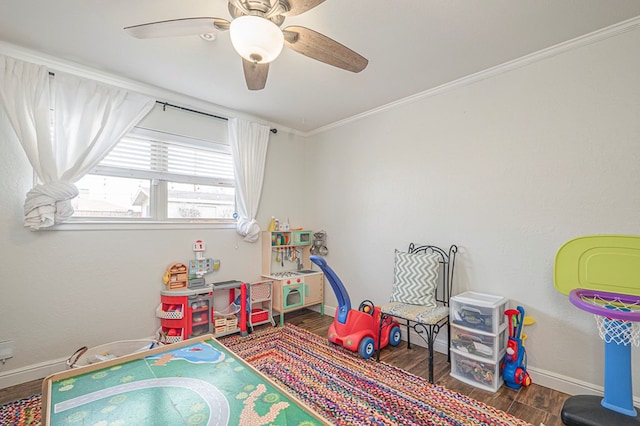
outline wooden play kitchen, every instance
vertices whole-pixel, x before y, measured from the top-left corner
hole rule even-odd
[[[284,314],[296,310],[315,305],[320,305],[320,310],[323,315],[324,274],[320,271],[311,269],[312,265],[309,258],[312,245],[312,231],[299,229],[284,231],[262,231],[262,278],[273,282],[272,308],[280,314],[280,325],[284,325]]]

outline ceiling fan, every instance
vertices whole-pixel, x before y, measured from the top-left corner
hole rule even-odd
[[[245,80],[249,90],[260,90],[265,87],[270,63],[278,56],[285,45],[289,48],[308,57],[336,67],[356,73],[366,68],[368,60],[352,50],[322,34],[302,26],[290,26],[280,29],[286,17],[299,15],[323,3],[326,0],[229,0],[228,8],[233,20],[211,17],[197,17],[168,20],[130,26],[124,28],[129,35],[138,38],[150,38],[210,34],[216,31],[229,31],[233,46],[242,58]]]

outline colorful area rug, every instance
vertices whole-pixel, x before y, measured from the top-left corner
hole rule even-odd
[[[41,425],[41,395],[33,395],[31,397],[0,406],[0,425],[6,426]]]
[[[284,328],[266,328],[246,337],[235,335],[220,339],[224,344],[261,371],[278,382],[332,423],[339,425],[488,425],[496,426],[529,425],[526,422],[478,401],[440,386],[430,384],[424,379],[384,363],[361,359],[357,354],[331,344],[323,337],[318,336],[288,323]],[[0,407],[0,426],[40,425],[41,395],[36,395]]]
[[[340,425],[529,425],[525,421],[478,401],[440,386],[430,384],[424,379],[384,363],[377,363],[374,359],[363,360],[355,353],[329,343],[327,339],[287,323],[284,328],[270,328],[261,330],[247,337],[232,336],[221,340],[224,344],[255,367],[281,384],[331,422]]]

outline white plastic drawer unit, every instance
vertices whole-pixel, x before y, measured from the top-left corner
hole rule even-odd
[[[508,299],[503,297],[468,291],[451,298],[450,305],[450,315],[452,324],[468,328],[493,334],[496,334],[506,326],[506,317],[504,313],[507,308]]]
[[[455,350],[451,350],[451,376],[459,380],[485,390],[493,392],[497,391],[503,385],[503,378],[501,372],[501,366],[504,353],[499,354],[499,360],[495,362],[483,361],[478,358],[471,355],[464,355],[459,353]]]
[[[506,326],[497,334],[493,334],[476,330],[470,329],[452,324],[451,327],[451,348],[460,353],[474,355],[479,358],[489,361],[494,362],[498,361],[498,356],[505,353],[507,338],[506,330]]]

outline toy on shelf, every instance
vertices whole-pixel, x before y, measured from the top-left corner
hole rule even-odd
[[[460,357],[456,362],[456,366],[458,373],[475,381],[483,386],[490,387],[495,383],[494,378],[497,373],[494,369],[494,364],[486,362],[477,361],[473,359]]]
[[[201,240],[196,240],[193,245],[193,250],[196,254],[196,259],[189,260],[189,288],[193,288],[204,287],[205,284],[203,276],[212,271],[217,271],[220,267],[220,261],[217,259],[205,258],[203,253],[205,250],[205,243]]]
[[[184,314],[182,310],[182,305],[174,305],[176,304],[169,305],[163,310],[162,302],[156,309],[156,317],[163,319],[182,319]]]
[[[527,363],[526,352],[523,343],[527,336],[522,334],[522,328],[525,323],[533,323],[529,317],[525,317],[523,306],[517,306],[517,309],[507,309],[504,313],[508,318],[509,335],[502,372],[505,384],[512,389],[518,389],[523,386],[529,386],[531,383],[531,379],[527,369]]]
[[[214,334],[220,334],[232,331],[238,328],[238,320],[240,309],[241,309],[240,296],[237,297],[238,304],[235,302],[230,303],[229,305],[222,309],[215,310],[214,315]]]
[[[390,344],[397,347],[401,340],[401,333],[399,325],[394,319],[388,318],[380,329],[380,308],[376,306],[370,301],[366,300],[361,303],[358,310],[351,309],[351,304],[349,296],[342,282],[321,256],[313,255],[309,258],[314,264],[318,265],[325,275],[335,293],[338,303],[335,319],[328,329],[328,340],[333,343],[338,344],[352,351],[356,351],[365,359],[370,358],[379,348],[383,348]]]
[[[187,288],[188,284],[188,272],[187,266],[181,263],[172,263],[166,270],[163,278],[163,282],[167,287],[168,290],[177,290]]]
[[[314,233],[313,236],[314,240],[310,251],[312,255],[319,255],[326,256],[328,253],[328,249],[326,244],[326,240],[327,236],[326,231],[322,230]]]
[[[454,322],[461,325],[484,331],[489,331],[493,330],[492,313],[483,313],[480,309],[466,306],[462,306],[459,310],[455,311]]]
[[[451,328],[451,348],[458,350],[460,353],[474,355],[490,360],[495,360],[498,356],[500,351],[504,349],[504,343],[502,343],[505,336],[506,331],[501,331],[496,335],[479,333],[459,327],[455,326]]]

